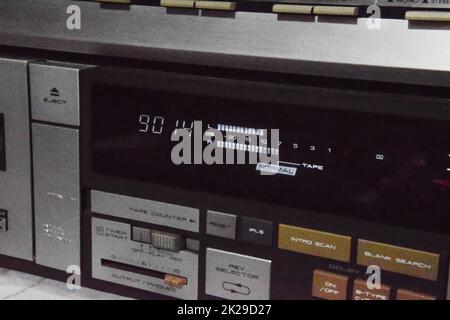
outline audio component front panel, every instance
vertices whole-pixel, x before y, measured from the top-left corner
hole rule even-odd
[[[425,95],[408,88],[395,91],[357,87],[322,86],[306,81],[288,84],[277,77],[257,78],[196,72],[177,73],[165,70],[61,62],[41,59],[25,60],[1,58],[0,67],[8,77],[0,77],[0,114],[2,191],[0,201],[0,265],[61,279],[74,267],[81,268],[82,285],[140,298],[257,300],[278,299],[376,300],[414,299],[425,300],[448,299],[450,231],[446,218],[450,205],[450,133],[448,96],[436,88]],[[374,270],[379,273],[380,287],[373,288],[366,285]],[[11,94],[7,82],[13,82],[22,94]]]
[[[105,274],[98,272],[103,262],[109,281],[154,292],[158,290],[173,290],[173,296],[194,282],[199,299],[324,299],[337,300],[446,299],[449,267],[447,225],[435,222],[444,221],[448,205],[449,129],[446,121],[436,119],[433,109],[442,110],[448,103],[447,98],[398,95],[299,86],[294,88],[277,84],[151,71],[99,67],[85,71],[82,85],[81,146],[89,146],[82,158],[82,187],[88,200],[83,229],[92,231],[92,259],[85,259],[95,278],[105,280]],[[198,280],[186,270],[173,271],[170,262],[162,269],[158,259],[142,261],[130,253],[133,249],[144,257],[157,254],[162,259],[166,259],[157,240],[162,234],[167,240],[165,252],[173,259],[187,261],[184,255],[188,253],[199,258],[186,267],[198,274]],[[368,289],[366,280],[373,265],[381,270],[381,289]],[[243,162],[226,163],[230,150],[239,162],[238,151],[244,154]],[[430,115],[414,115],[419,105],[427,105]],[[279,156],[275,164],[263,162],[264,156]],[[206,153],[212,145],[216,147],[212,163]],[[184,145],[176,136],[184,133],[188,142]],[[121,251],[126,242],[128,254]],[[119,237],[122,244],[112,245]],[[161,287],[154,289],[158,278]],[[429,219],[422,219],[425,211]]]

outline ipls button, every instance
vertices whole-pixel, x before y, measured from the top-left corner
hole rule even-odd
[[[240,240],[250,243],[266,246],[272,246],[273,226],[272,222],[264,220],[256,219],[247,217],[243,217],[240,224]]]
[[[238,300],[248,299],[253,300],[268,300],[270,296],[271,261],[254,257],[223,251],[215,249],[207,248],[206,259],[206,294],[227,299]]]

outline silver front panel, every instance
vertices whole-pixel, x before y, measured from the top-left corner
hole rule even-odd
[[[35,207],[36,258],[38,264],[66,271],[68,266],[73,265],[80,266],[80,190],[79,167],[79,130],[34,123],[32,124]]]
[[[238,300],[270,300],[271,261],[250,256],[209,248],[207,248],[206,257],[206,294],[227,299]]]
[[[366,18],[315,17],[311,16],[290,17],[269,13],[237,12],[232,16],[215,16],[192,10],[192,14],[171,14],[166,8],[132,5],[128,10],[104,9],[99,3],[63,0],[23,0],[19,1],[0,1],[0,44],[91,54],[205,65],[334,77],[445,86],[450,87],[450,58],[450,32],[448,24],[414,23],[399,19],[382,19],[379,29],[369,28],[372,22]],[[70,30],[65,27],[67,16],[65,12],[70,4],[78,4],[82,13],[82,30]]]
[[[30,146],[30,128],[29,119],[27,61],[0,58],[0,111],[4,116],[5,125],[6,171],[0,171],[0,209],[7,210],[7,224],[8,230],[0,233],[0,254],[28,260],[33,260],[32,219],[32,200]]]
[[[30,65],[30,89],[32,116],[32,120],[37,120],[75,126],[79,126],[80,122],[79,115],[80,109],[79,86],[79,71],[87,67],[78,65],[64,64],[53,62],[35,62]]]
[[[91,190],[91,209],[93,212],[129,219],[141,221],[154,224],[161,225],[183,230],[195,232],[199,232],[199,209],[145,199],[138,198],[103,192],[101,191]]]
[[[131,225],[98,218],[92,218],[92,274],[94,278],[165,295],[182,299],[198,299],[198,254],[190,251],[184,250],[173,252],[157,249],[151,245],[131,240]],[[165,283],[164,279],[154,276],[133,272],[132,266],[163,273],[180,276],[187,279],[187,284],[179,288],[173,287]],[[102,259],[129,266],[129,271],[126,267],[120,269],[102,264]]]
[[[446,299],[449,300],[450,300],[450,262],[449,264],[449,278],[447,280],[447,294]]]

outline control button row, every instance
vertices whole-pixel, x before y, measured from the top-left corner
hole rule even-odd
[[[231,11],[236,11],[236,2],[218,1],[206,1],[202,0],[198,1],[188,0],[160,0],[160,7],[177,8],[185,8],[210,10]]]
[[[323,15],[346,16],[358,16],[358,7],[338,6],[317,6],[286,4],[275,4],[272,9],[272,13],[285,14],[308,14]]]
[[[357,251],[357,264],[363,266],[376,265],[384,270],[415,277],[429,280],[436,281],[438,277],[440,254],[416,250],[382,243],[359,239]],[[278,248],[286,250],[339,261],[344,262],[350,262],[351,256],[351,237],[288,225],[280,224],[279,229]]]
[[[323,15],[346,16],[358,16],[358,7],[338,6],[319,6],[299,5],[279,4],[275,4],[272,9],[273,13],[290,14],[308,14]],[[179,8],[190,8],[211,10],[234,11],[236,10],[236,2],[220,1],[207,1],[203,0],[199,1],[191,0],[161,0],[160,6],[164,7]]]
[[[239,229],[238,239],[244,242],[265,246],[272,246],[273,234],[273,223],[269,221],[247,217],[241,217],[239,223]],[[237,216],[235,215],[209,210],[207,212],[207,221],[206,232],[207,234],[229,239],[236,240],[237,220]]]
[[[323,299],[330,300],[346,300],[349,281],[350,277],[316,269],[313,273],[313,277],[312,296]],[[353,286],[352,300],[389,300],[390,298],[391,287],[383,284],[378,288],[369,288],[365,280],[361,279],[355,279]],[[434,300],[437,299],[433,296],[403,289],[397,289],[396,300]]]
[[[275,4],[272,9],[272,13],[283,14],[308,14],[323,15],[346,16],[358,16],[358,7],[340,6],[316,6],[287,4]],[[218,1],[212,1],[172,0],[161,0],[160,6],[164,7],[181,8],[190,8],[210,10],[235,11],[236,9],[236,2]],[[405,12],[405,19],[411,21],[423,21],[446,22],[450,22],[450,12],[446,11],[423,11],[413,10]],[[131,4],[131,0],[93,0],[102,3]]]

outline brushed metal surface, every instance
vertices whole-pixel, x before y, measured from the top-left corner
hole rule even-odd
[[[91,210],[96,213],[106,214],[107,215],[151,223],[194,232],[199,232],[200,218],[199,209],[145,199],[104,192],[96,190],[91,190]]]
[[[80,266],[80,192],[79,169],[79,135],[78,130],[47,125],[36,123],[32,123],[33,149],[34,186],[35,206],[35,226],[36,260],[38,264],[61,270],[66,271],[68,266],[73,265]]]
[[[236,300],[266,300],[270,299],[271,267],[271,261],[267,260],[235,253],[219,250],[211,248],[207,248],[206,257],[206,277],[205,288],[206,294],[227,299]]]
[[[133,5],[123,10],[101,8],[99,3],[62,0],[23,0],[19,1],[0,1],[0,44],[23,47],[30,47],[61,51],[134,58],[159,61],[167,61],[301,74],[431,85],[450,86],[450,58],[450,27],[446,25],[419,25],[403,20],[382,19],[380,29],[369,29],[367,18],[338,19],[334,17],[309,19],[291,19],[270,13],[237,12],[232,16],[214,16],[196,11],[173,11],[158,7],[148,7]],[[66,28],[67,7],[72,4],[80,6],[82,14],[81,30],[70,30]]]
[[[0,113],[4,114],[5,126],[6,171],[0,171],[0,209],[8,210],[8,231],[0,233],[0,254],[28,260],[33,260],[33,244],[32,203],[30,134],[28,96],[27,60],[21,60],[0,58]]]

